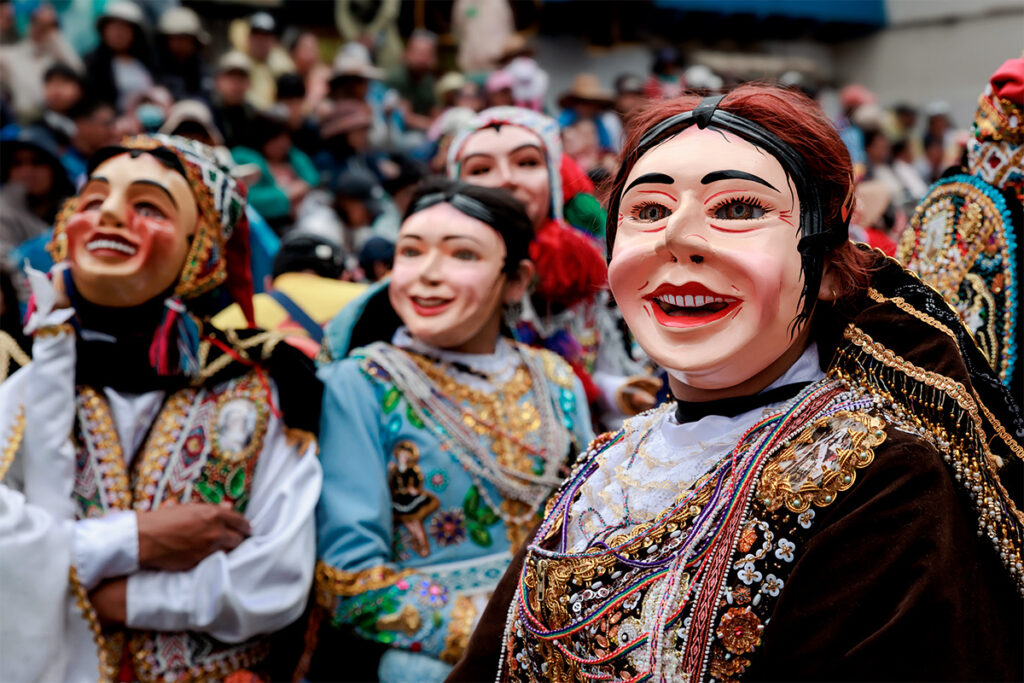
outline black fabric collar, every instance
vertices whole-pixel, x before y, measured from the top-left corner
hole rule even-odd
[[[692,402],[676,399],[676,408],[675,415],[678,423],[683,424],[696,421],[710,415],[716,415],[730,418],[767,405],[784,401],[793,397],[812,382],[797,382],[776,387],[753,395],[727,398],[703,402]]]

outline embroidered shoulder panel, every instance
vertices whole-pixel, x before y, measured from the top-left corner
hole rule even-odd
[[[868,466],[874,459],[874,448],[885,440],[884,421],[879,417],[864,413],[842,412],[821,419],[805,428],[789,446],[767,463],[762,473],[757,495],[763,505],[770,510],[776,510],[783,505],[793,513],[803,513],[813,505],[820,507],[829,505],[834,501],[838,492],[847,490],[854,484],[857,470]]]

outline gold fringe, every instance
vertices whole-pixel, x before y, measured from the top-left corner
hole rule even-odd
[[[20,405],[17,413],[12,423],[11,433],[0,454],[0,481],[2,481],[13,463],[14,459],[24,435],[25,427],[25,405]]]
[[[286,444],[295,446],[299,455],[303,455],[311,445],[315,448],[314,455],[319,455],[319,448],[316,436],[307,430],[285,427]]]
[[[70,589],[76,600],[76,604],[86,620],[93,635],[93,639],[97,647],[97,655],[99,663],[99,683],[112,683],[117,680],[120,665],[120,661],[111,661],[114,654],[103,634],[98,615],[88,598],[88,594],[78,577],[76,569],[72,564],[69,569],[69,575]]]
[[[30,358],[10,335],[0,329],[0,382],[2,382],[9,376],[12,364],[18,367],[23,367],[30,363]]]

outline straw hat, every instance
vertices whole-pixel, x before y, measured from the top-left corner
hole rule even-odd
[[[191,36],[204,45],[209,43],[210,36],[202,27],[199,17],[192,9],[185,7],[172,7],[162,14],[158,23],[158,32],[165,35],[186,35]]]
[[[460,90],[468,81],[464,75],[455,71],[450,71],[445,74],[436,82],[434,90],[436,99],[439,101],[443,100],[444,95],[450,92],[454,92]]]
[[[560,97],[558,102],[560,107],[569,108],[579,103],[592,103],[611,108],[614,102],[614,95],[602,87],[597,76],[590,73],[582,73],[577,75],[573,82],[571,89]]]
[[[180,100],[172,106],[164,123],[158,132],[169,135],[174,135],[179,127],[186,122],[196,123],[203,128],[214,145],[220,146],[224,144],[224,139],[214,122],[212,114],[209,108],[204,102],[197,100]]]
[[[385,71],[373,65],[368,56],[356,50],[340,50],[333,61],[331,78],[350,77],[357,77],[369,80],[380,80],[384,78]]]

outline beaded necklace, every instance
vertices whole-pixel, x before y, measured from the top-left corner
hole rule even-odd
[[[470,476],[487,505],[507,524],[521,524],[534,517],[561,479],[554,475],[564,460],[570,446],[570,438],[560,404],[550,393],[543,367],[532,355],[520,353],[519,359],[528,374],[540,419],[539,433],[545,441],[540,447],[529,446],[520,438],[501,429],[492,421],[483,419],[472,410],[449,397],[424,371],[409,352],[388,344],[378,343],[366,347],[365,356],[386,370],[420,420],[434,432]],[[543,461],[542,471],[537,475],[499,464],[490,446],[474,429],[477,424]],[[500,504],[492,499],[483,481],[490,482],[504,498],[517,500],[527,505],[526,511],[518,515],[505,513]]]

